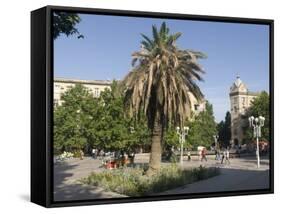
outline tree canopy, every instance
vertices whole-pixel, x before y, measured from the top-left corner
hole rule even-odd
[[[187,137],[187,143],[194,148],[198,146],[202,146],[209,147],[214,143],[214,138],[213,136],[217,134],[217,131],[216,124],[213,111],[213,107],[207,100],[206,105],[206,107],[205,111],[201,111],[198,115],[195,115],[194,119],[188,122],[187,124],[190,128],[189,133]]]
[[[131,118],[125,116],[123,106],[123,97],[117,92],[117,83],[113,82],[111,88],[101,92],[99,98],[94,98],[88,89],[79,84],[65,92],[62,96],[62,105],[55,108],[54,115],[54,143],[55,149],[58,153],[62,151],[72,151],[78,149],[82,149],[88,146],[109,151],[120,150],[131,151],[148,143],[149,132],[147,128],[147,124],[144,117],[137,123]]]
[[[219,138],[218,139],[219,144],[220,142],[220,146],[226,147],[230,146],[231,134],[231,115],[229,111],[227,111],[225,116],[225,120],[220,122],[217,126],[218,134]]]
[[[265,120],[264,127],[262,127],[261,139],[268,141],[270,141],[270,98],[269,94],[265,91],[262,91],[252,102],[252,103],[249,109],[247,110],[246,115],[245,114],[246,119],[251,116],[257,117],[261,116],[265,117]],[[248,126],[247,125],[245,130],[246,134],[246,141],[250,142],[253,138],[252,133],[253,133],[252,128],[251,128]]]
[[[101,92],[99,99],[98,97],[97,114],[93,117],[97,119],[93,125],[96,144],[99,148],[104,148],[108,150],[134,150],[135,146],[140,146],[147,143],[147,138],[149,133],[146,126],[146,121],[139,121],[137,124],[133,118],[128,118],[124,112],[123,103],[123,98],[118,91],[117,82],[113,82],[111,89],[105,89],[105,91]]]
[[[93,138],[90,132],[91,128],[91,116],[96,109],[92,107],[97,105],[97,100],[93,99],[92,94],[83,86],[79,84],[65,92],[62,96],[62,105],[55,107],[54,114],[54,147],[56,152],[65,151],[71,151],[84,148],[86,144],[90,144],[93,142]]]
[[[78,14],[74,13],[64,12],[54,12],[53,15],[53,37],[54,39],[58,38],[61,34],[66,34],[64,35],[68,36],[76,34],[79,35],[76,37],[80,38],[84,38],[84,36],[83,35],[79,33],[78,29],[75,27],[81,20],[81,19]]]
[[[205,54],[201,52],[187,49],[181,49],[176,45],[176,41],[180,38],[181,33],[170,34],[170,31],[164,21],[159,29],[153,25],[152,28],[152,38],[142,34],[143,39],[141,50],[133,53],[132,65],[134,66],[133,70],[124,78],[123,82],[125,93],[125,101],[131,114],[138,114],[143,111],[148,119],[150,128],[153,129],[154,121],[157,120],[156,115],[159,115],[162,124],[167,128],[169,123],[176,125],[182,126],[185,120],[190,116],[191,112],[190,92],[197,100],[202,100],[203,95],[196,81],[204,81],[201,75],[205,73],[198,62],[198,59],[206,58]]]

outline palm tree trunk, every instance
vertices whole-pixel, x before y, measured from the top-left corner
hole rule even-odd
[[[152,139],[151,147],[151,151],[149,163],[149,168],[147,172],[146,173],[147,176],[153,175],[156,171],[160,169],[161,163],[162,145],[162,138],[163,134],[161,122],[160,122],[159,118],[156,118],[154,124],[153,130],[152,132],[152,136],[151,141]]]

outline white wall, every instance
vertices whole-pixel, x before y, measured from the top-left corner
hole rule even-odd
[[[0,169],[0,213],[7,213],[78,213],[148,213],[152,211],[159,213],[199,213],[203,212],[212,213],[268,213],[279,208],[278,204],[281,198],[280,193],[280,156],[278,151],[281,151],[280,142],[281,132],[277,132],[280,127],[276,122],[275,149],[276,153],[275,168],[276,191],[275,195],[270,195],[218,198],[194,200],[165,201],[159,202],[113,205],[106,205],[57,209],[44,209],[27,201],[29,197],[29,181],[30,127],[30,33],[30,11],[46,5],[60,5],[88,7],[169,12],[195,14],[246,17],[275,19],[275,80],[276,84],[275,91],[275,121],[280,120],[280,100],[277,96],[281,88],[277,83],[281,81],[280,72],[281,47],[280,43],[281,33],[281,24],[280,7],[277,0],[257,0],[253,1],[239,0],[228,1],[224,0],[195,0],[191,1],[185,0],[171,0],[167,1],[161,0],[73,0],[26,0],[22,1],[4,0],[1,2],[0,41],[0,71],[1,81],[0,85],[1,101],[0,109],[1,115],[0,120],[1,132]]]

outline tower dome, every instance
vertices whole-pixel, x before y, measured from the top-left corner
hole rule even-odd
[[[235,84],[238,88],[239,86],[242,82],[240,78],[240,76],[237,76],[235,83]]]
[[[235,81],[231,87],[230,89],[230,93],[237,92],[247,92],[247,88],[245,84],[241,81],[240,76],[237,76]]]

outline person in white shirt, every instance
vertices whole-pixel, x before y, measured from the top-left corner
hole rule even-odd
[[[230,159],[229,161],[230,157],[229,149],[227,147],[226,152],[225,160],[229,165],[230,163]]]
[[[96,156],[96,149],[93,148],[92,151],[92,156],[95,160]]]

